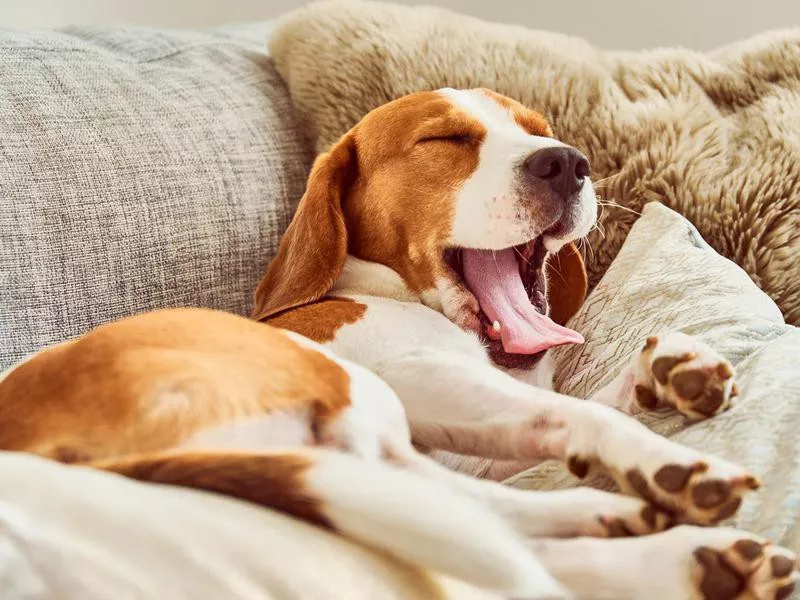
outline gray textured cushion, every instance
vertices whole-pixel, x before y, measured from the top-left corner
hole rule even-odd
[[[0,31],[0,369],[43,345],[70,337],[111,319],[159,307],[185,305],[216,307],[242,313],[248,311],[257,280],[271,257],[303,189],[311,156],[294,123],[290,100],[264,48],[267,29],[266,25],[201,32],[162,31],[142,28],[92,28],[34,32]]]

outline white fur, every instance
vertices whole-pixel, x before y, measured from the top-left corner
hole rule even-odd
[[[432,454],[455,469],[486,468],[486,463],[473,456],[528,462],[546,458],[591,457],[598,459],[629,493],[624,473],[637,468],[650,483],[662,466],[708,464],[708,471],[695,475],[705,481],[737,481],[746,475],[744,469],[664,439],[614,408],[570,398],[528,385],[536,376],[525,372],[505,373],[490,362],[479,340],[424,304],[359,294],[348,296],[367,307],[361,321],[343,326],[328,347],[380,375],[403,402],[415,442],[442,451]],[[576,597],[637,599],[649,596],[651,589],[664,590],[658,598],[689,597],[693,588],[686,575],[696,568],[692,552],[703,544],[717,542],[716,530],[692,527],[687,538],[653,536],[654,543],[626,542],[622,556],[614,554],[623,542],[599,540],[576,540],[573,546],[545,540],[531,549]],[[521,533],[534,538],[570,536],[603,536],[600,516],[620,519],[633,529],[641,524],[642,500],[587,489],[529,493],[452,472],[398,444],[393,452],[407,468],[487,506]],[[627,557],[646,550],[657,567],[632,576]],[[374,528],[387,536],[395,534],[396,520]],[[728,545],[749,536],[730,529],[725,538]],[[545,378],[553,371],[545,364],[542,374]],[[428,508],[436,516],[441,502]],[[662,542],[666,553],[657,558]],[[376,496],[376,505],[384,501],[384,496]],[[766,586],[778,585],[767,577]]]
[[[502,249],[527,242],[540,234],[520,206],[517,188],[518,166],[536,150],[565,145],[551,138],[530,135],[515,122],[511,113],[482,92],[446,89],[439,92],[483,124],[487,132],[481,146],[478,166],[458,192],[451,239],[453,245],[475,248]]]
[[[325,501],[324,513],[338,528],[354,538],[386,549],[396,556],[489,589],[521,597],[544,598],[565,598],[564,591],[521,546],[514,530],[491,510],[491,493],[481,490],[486,483],[476,481],[476,493],[457,494],[463,487],[450,478],[435,484],[426,469],[418,467],[425,462],[411,447],[408,421],[398,397],[387,383],[370,370],[343,358],[324,346],[287,330],[286,335],[296,342],[333,360],[346,371],[350,381],[350,406],[321,433],[321,443],[344,450],[357,459],[337,454],[319,454],[305,482]],[[511,513],[518,522],[530,522],[534,516],[542,517],[540,504],[524,512],[511,501]],[[386,464],[385,458],[412,469],[397,469]],[[552,527],[540,517],[538,521],[547,532]],[[576,528],[573,518],[567,527]],[[461,476],[447,472],[453,479]],[[408,471],[422,471],[417,476]],[[452,542],[457,536],[457,549]]]
[[[565,595],[535,556],[572,591],[589,598],[672,598],[693,596],[694,551],[700,546],[717,544],[722,550],[748,535],[695,528],[688,534],[667,534],[631,541],[577,540],[570,546],[547,540],[525,549],[516,537],[604,535],[599,517],[620,519],[634,529],[643,526],[643,501],[589,489],[532,494],[452,472],[413,450],[409,440],[439,452],[438,456],[458,468],[476,467],[475,456],[524,463],[544,459],[589,459],[603,467],[626,492],[633,492],[626,474],[635,470],[653,487],[656,473],[666,465],[708,465],[704,472],[693,472],[693,482],[725,480],[733,487],[747,475],[739,467],[666,440],[612,407],[565,397],[530,383],[550,387],[553,365],[548,359],[535,371],[504,372],[491,363],[480,339],[451,322],[442,301],[454,301],[459,292],[444,282],[419,294],[412,293],[398,274],[385,266],[349,257],[331,293],[367,306],[359,321],[342,326],[325,347],[288,332],[292,339],[335,360],[349,375],[351,404],[320,434],[318,442],[347,452],[316,454],[306,483],[324,502],[325,514],[340,531],[410,561],[516,597],[557,598]],[[459,192],[452,243],[463,246],[502,248],[527,241],[542,232],[515,213],[513,167],[533,150],[560,142],[525,134],[506,111],[481,93],[448,91],[441,92],[485,123],[488,132],[477,169]],[[580,209],[586,211],[566,238],[545,240],[550,250],[588,231],[594,217],[594,195],[589,184]],[[634,562],[644,553],[649,556],[647,565]],[[690,493],[671,500],[686,503]]]
[[[356,294],[365,294],[403,301],[415,301],[419,299],[409,289],[400,275],[389,267],[378,263],[363,260],[352,256],[347,256],[342,272],[336,282],[332,292],[339,295]]]
[[[457,193],[456,208],[450,242],[454,246],[499,250],[527,242],[542,234],[551,223],[536,223],[530,219],[524,205],[528,200],[521,196],[519,179],[520,165],[528,156],[541,149],[567,146],[554,138],[531,135],[516,122],[512,113],[479,90],[458,90],[446,88],[439,92],[480,122],[488,131],[481,145],[478,166]],[[587,180],[581,191],[575,227],[562,237],[545,239],[545,244],[549,251],[556,251],[567,242],[588,235],[596,217],[596,200],[591,181]]]
[[[341,328],[329,346],[337,356],[346,357],[380,376],[399,397],[417,440],[437,448],[463,454],[522,460],[557,458],[564,460],[573,455],[599,457],[621,473],[636,467],[652,477],[661,465],[672,464],[688,465],[702,459],[713,465],[708,472],[724,478],[744,476],[745,471],[724,461],[707,457],[656,435],[634,420],[613,409],[596,403],[580,402],[528,384],[504,372],[492,364],[477,337],[459,328],[443,315],[421,304],[364,295],[351,295],[351,299],[366,305],[367,309],[359,321]],[[569,427],[526,431],[526,424],[543,418],[558,423],[568,423]],[[630,453],[630,447],[637,447],[637,453]],[[521,445],[530,444],[527,450],[521,450]],[[427,438],[419,439],[423,430]]]
[[[315,451],[306,454],[312,465],[303,480],[310,492],[321,499],[323,513],[336,529],[354,539],[381,548],[397,557],[481,587],[516,597],[535,598],[568,598],[566,592],[546,572],[523,546],[519,531],[512,528],[508,520],[492,511],[488,492],[460,493],[460,486],[446,480],[439,484],[422,469],[408,468],[420,464],[411,445],[407,418],[394,391],[374,373],[333,353],[330,349],[295,333],[284,331],[285,335],[300,345],[324,355],[346,371],[350,384],[350,405],[321,432],[317,441],[311,437],[311,414],[308,410],[294,413],[280,412],[263,417],[248,418],[223,427],[209,429],[197,435],[182,446],[260,450],[279,446],[294,447],[317,443],[347,452]],[[512,504],[512,512],[518,521],[542,512],[519,514]],[[478,490],[489,483],[475,481]]]
[[[657,336],[657,345],[650,351],[644,351],[631,356],[625,368],[608,383],[591,397],[592,401],[614,407],[628,414],[635,415],[643,410],[638,404],[635,391],[637,384],[656,389],[659,400],[665,405],[671,406],[691,418],[704,418],[703,414],[693,412],[690,402],[682,401],[669,383],[661,384],[653,375],[653,362],[662,356],[680,356],[686,353],[693,353],[693,358],[684,361],[674,367],[675,372],[688,369],[712,372],[726,360],[718,352],[701,341],[681,332],[674,331]],[[728,399],[720,406],[719,411],[727,409],[734,400],[733,389],[735,377],[731,377],[720,384],[721,390]]]
[[[320,433],[324,444],[344,449],[361,457],[373,460],[380,459],[387,444],[404,444],[410,437],[407,419],[400,401],[390,387],[374,373],[360,365],[351,362],[336,355],[329,348],[287,330],[286,334],[298,343],[323,354],[334,361],[346,371],[350,382],[350,406],[342,411],[342,415],[331,423],[326,430]]]
[[[211,448],[249,449],[254,450],[282,447],[312,445],[314,441],[310,425],[310,414],[308,410],[275,411],[263,416],[246,418],[223,425],[202,430],[181,444],[181,449]]]
[[[385,548],[398,557],[459,578],[487,589],[499,591],[517,598],[567,598],[566,593],[525,549],[507,523],[481,504],[428,478],[380,463],[357,461],[346,455],[327,454],[318,459],[307,480],[311,488],[325,499],[325,512],[336,527],[354,538],[372,545]]]

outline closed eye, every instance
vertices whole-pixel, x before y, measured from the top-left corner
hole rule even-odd
[[[445,142],[459,144],[466,144],[472,142],[472,137],[468,134],[452,134],[448,135],[432,135],[424,137],[418,140],[417,144],[436,142]]]

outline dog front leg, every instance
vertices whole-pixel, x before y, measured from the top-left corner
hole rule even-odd
[[[412,425],[412,437],[417,444],[459,453],[503,459],[529,460],[554,458],[565,462],[575,475],[583,477],[596,468],[612,476],[625,493],[641,497],[679,522],[710,524],[732,516],[737,510],[745,493],[758,487],[757,479],[738,466],[670,441],[652,432],[638,422],[614,409],[593,402],[581,401],[521,383],[488,364],[464,355],[430,351],[423,351],[394,361],[379,372],[398,394],[405,407]]]
[[[518,532],[528,537],[576,537],[581,536],[608,537],[643,535],[665,530],[670,524],[669,516],[656,510],[646,502],[639,499],[584,487],[574,489],[551,491],[525,491],[502,485],[497,482],[479,479],[451,471],[431,459],[408,448],[407,452],[402,449],[390,457],[392,461],[423,476],[482,502],[502,517]]]

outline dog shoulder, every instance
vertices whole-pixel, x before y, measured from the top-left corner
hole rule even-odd
[[[363,319],[368,309],[367,304],[345,296],[327,296],[318,301],[293,308],[266,320],[269,325],[281,329],[291,331],[320,344],[326,344],[332,342],[341,328],[358,322]]]

